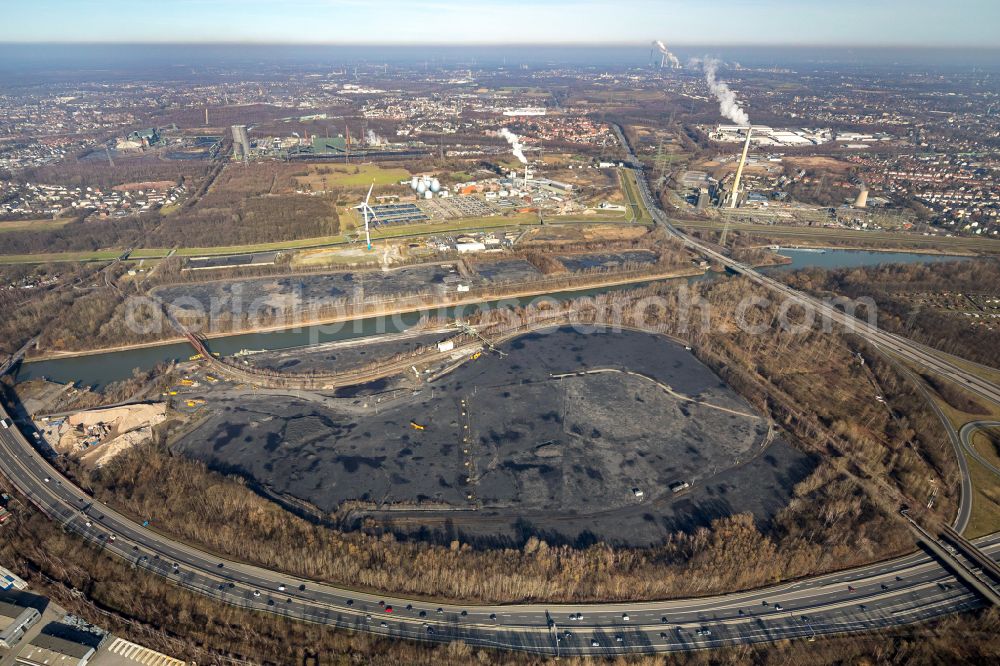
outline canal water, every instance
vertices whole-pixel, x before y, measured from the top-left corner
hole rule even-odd
[[[109,383],[130,377],[134,369],[149,369],[161,361],[186,360],[194,352],[187,342],[165,345],[24,363],[17,374],[18,381],[41,378],[59,382],[77,381],[81,384],[101,388]],[[209,340],[210,349],[225,356],[234,354],[242,350],[268,350],[285,349],[326,342],[404,331],[420,321],[420,313],[409,313],[390,317],[371,317],[345,322],[302,327],[298,329],[232,335]],[[909,253],[842,250],[817,251],[781,248],[780,253],[793,259],[790,264],[768,268],[767,271],[788,271],[807,267],[844,268],[876,265],[886,263],[926,263],[952,261],[963,257]],[[522,299],[507,299],[474,305],[435,309],[432,314],[445,317],[468,316],[483,308],[493,308],[499,305],[523,305],[542,297],[531,297]],[[620,286],[578,291],[557,292],[545,296],[559,301],[637,286],[633,284]],[[708,274],[708,280],[716,274]]]

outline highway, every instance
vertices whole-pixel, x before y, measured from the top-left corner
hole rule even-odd
[[[378,595],[310,581],[212,555],[135,522],[95,500],[62,476],[16,428],[0,429],[0,471],[41,511],[96,547],[185,588],[229,604],[304,620],[406,639],[437,641],[462,640],[473,646],[518,650],[550,655],[601,655],[668,652],[871,630],[927,620],[938,616],[982,607],[983,601],[923,551],[872,565],[754,590],[707,597],[660,601],[583,604],[458,604]],[[901,357],[913,360],[932,371],[953,377],[983,396],[1000,402],[1000,389],[919,346],[850,319],[861,336]],[[783,295],[811,304],[815,301],[686,238],[671,226],[649,196],[643,177],[638,186],[651,213],[667,229],[708,257]],[[1000,558],[1000,532],[977,540],[975,544],[993,560]],[[831,317],[849,318],[829,307]]]
[[[0,429],[0,471],[43,512],[96,547],[188,589],[237,606],[285,615],[298,619],[410,639],[444,641],[460,639],[474,645],[547,654],[600,655],[662,652],[866,630],[920,621],[982,606],[982,601],[939,564],[921,552],[870,566],[756,590],[711,597],[651,602],[587,604],[462,605],[384,596],[325,585],[212,555],[143,526],[88,496],[52,467],[16,428]],[[992,559],[1000,559],[1000,532],[976,542]]]

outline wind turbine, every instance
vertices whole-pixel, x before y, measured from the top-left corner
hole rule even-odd
[[[374,179],[362,206],[365,229],[367,248],[370,251],[372,247],[369,228],[369,215],[373,213],[369,204],[370,197],[374,186]]]

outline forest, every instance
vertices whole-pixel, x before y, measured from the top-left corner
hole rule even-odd
[[[921,305],[920,297],[937,293],[980,295],[989,298],[1000,298],[1000,259],[985,258],[944,263],[886,264],[874,267],[827,270],[813,268],[800,270],[783,276],[791,286],[827,297],[839,294],[850,298],[871,297],[878,307],[877,323],[880,327],[929,346],[995,368],[1000,368],[1000,317],[992,325],[972,326],[969,318],[957,312]],[[860,318],[868,317],[862,307],[857,313]],[[991,319],[981,319],[988,324]]]
[[[6,566],[25,579],[37,593],[44,594],[70,612],[127,639],[190,662],[226,665],[261,663],[294,666],[330,666],[336,664],[447,666],[502,663],[512,666],[586,665],[594,660],[562,657],[558,659],[472,647],[462,642],[432,644],[403,641],[293,621],[278,616],[240,609],[179,588],[165,579],[137,569],[98,550],[83,545],[25,502],[5,528],[6,538],[0,542],[0,554]],[[927,665],[967,663],[995,663],[1000,657],[1000,646],[995,639],[1000,627],[1000,616],[994,608],[983,611],[950,616],[927,623],[855,635],[733,647],[663,656],[620,656],[609,662],[619,666],[703,666],[729,664],[752,664],[762,666],[802,666],[854,664],[898,664]],[[0,480],[0,489],[14,493],[5,480]]]

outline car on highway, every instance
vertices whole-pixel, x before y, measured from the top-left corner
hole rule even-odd
[[[619,635],[616,635],[615,638],[616,642],[619,643],[623,643],[623,636]]]
[[[385,628],[389,627],[388,626],[387,622],[383,621],[381,622],[380,623],[380,627]]]
[[[260,591],[258,590],[254,590],[253,592],[253,596],[256,597],[260,597],[261,595]]]
[[[628,613],[623,613],[622,617],[622,621],[626,622],[630,621],[630,617]]]
[[[775,604],[774,606],[774,610],[777,611],[781,611],[783,610],[783,606],[780,604]]]
[[[283,593],[286,589],[286,586],[283,584],[279,584],[277,587],[278,591],[282,591]]]
[[[393,612],[393,608],[391,605],[387,605],[386,607],[385,605],[384,612],[387,613],[391,613]]]
[[[599,641],[595,638],[591,640],[591,646],[594,647],[600,647],[600,645]]]
[[[495,613],[491,613],[489,616],[489,619],[495,621],[496,621],[497,617]]]
[[[701,628],[697,630],[696,634],[699,636],[710,636],[712,632],[711,631],[710,629],[706,628]]]

